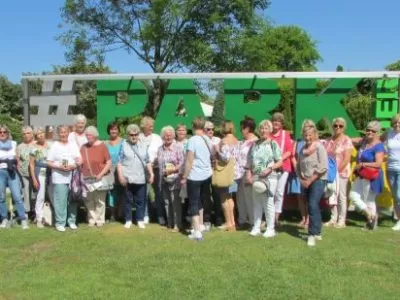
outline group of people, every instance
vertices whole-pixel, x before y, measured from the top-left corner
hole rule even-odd
[[[74,127],[58,126],[54,137],[50,129],[22,127],[23,141],[18,147],[6,125],[0,125],[0,228],[7,228],[8,217],[5,188],[10,189],[12,201],[23,229],[28,229],[28,218],[34,219],[38,228],[44,227],[43,209],[46,199],[50,200],[54,214],[55,228],[62,232],[68,228],[77,230],[77,210],[80,203],[86,206],[88,226],[103,227],[108,209],[110,219],[123,219],[126,230],[136,223],[138,228],[144,229],[150,220],[150,191],[154,192],[156,222],[175,232],[184,231],[185,222],[190,222],[190,239],[201,240],[212,224],[225,231],[234,231],[238,228],[248,228],[251,236],[275,237],[285,194],[297,194],[301,217],[300,227],[308,228],[308,246],[314,246],[321,238],[322,225],[338,228],[345,228],[349,198],[366,217],[366,230],[373,230],[377,225],[378,214],[376,198],[383,190],[382,162],[388,153],[388,176],[393,194],[396,214],[400,219],[400,115],[393,116],[391,129],[380,135],[380,123],[374,120],[368,124],[363,138],[350,138],[345,134],[346,122],[342,117],[332,120],[332,137],[323,140],[319,139],[317,127],[312,120],[303,120],[302,139],[293,142],[290,132],[284,130],[284,115],[275,112],[270,120],[263,120],[257,125],[253,118],[247,117],[240,122],[242,140],[237,139],[233,122],[225,121],[221,128],[221,138],[214,136],[214,124],[201,118],[193,119],[192,136],[188,138],[186,125],[163,127],[159,135],[154,132],[154,120],[149,117],[142,118],[140,125],[130,124],[125,131],[126,136],[122,138],[119,123],[112,122],[107,126],[108,139],[101,142],[96,126],[86,126],[86,118],[82,115],[76,116]],[[320,201],[327,197],[331,210],[331,219],[326,223],[322,224]],[[350,166],[353,147],[358,148],[357,163],[353,172]],[[392,229],[400,232],[400,221]],[[355,175],[349,193],[350,178]],[[238,213],[236,218],[235,205]]]

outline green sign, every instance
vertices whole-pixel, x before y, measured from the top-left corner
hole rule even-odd
[[[294,131],[297,138],[300,134],[301,126],[304,119],[311,119],[317,122],[323,119],[331,120],[336,117],[344,117],[347,122],[347,131],[350,136],[358,136],[358,133],[350,117],[347,113],[341,102],[348,92],[355,87],[361,78],[338,78],[331,81],[328,87],[322,92],[318,93],[317,84],[317,79],[295,79],[295,118]],[[256,78],[250,79],[224,79],[225,103],[224,115],[226,119],[234,120],[236,127],[245,116],[252,116],[257,122],[271,116],[271,111],[275,111],[281,100],[280,90],[276,80]],[[135,80],[98,80],[97,85],[97,121],[101,136],[105,138],[107,124],[117,118],[133,117],[143,113],[148,100],[148,91],[142,82]],[[187,79],[171,79],[169,83],[167,90],[156,118],[155,131],[159,132],[163,126],[183,123],[190,127],[193,119],[203,115],[199,97],[196,92],[193,80]],[[398,79],[378,80],[376,86],[376,103],[374,113],[375,118],[381,121],[383,126],[387,126],[390,118],[398,112]],[[117,100],[119,93],[127,93],[127,103],[119,104]],[[185,116],[177,115],[177,108],[181,103],[185,108]],[[248,93],[254,94],[256,99],[246,101]]]

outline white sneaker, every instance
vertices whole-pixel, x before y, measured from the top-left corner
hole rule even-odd
[[[70,229],[74,230],[78,229],[77,225],[73,223],[71,224],[69,224]]]
[[[205,232],[206,231],[206,227],[202,224],[198,226],[200,227],[199,228],[200,232]]]
[[[38,221],[36,225],[37,225],[37,228],[41,229],[45,227],[43,223]]]
[[[8,223],[8,219],[4,218],[6,219],[3,219],[0,225],[0,228],[3,229],[7,228]]]
[[[21,223],[21,227],[24,231],[25,230],[29,229],[28,222],[27,220],[22,220]]]
[[[321,235],[317,235],[313,237],[315,237],[315,240],[320,241],[322,241],[322,236]]]
[[[261,234],[261,233],[260,229],[256,228],[252,227],[254,228],[249,232],[249,235],[253,236],[254,237],[255,237]]]
[[[125,226],[124,224],[124,228],[129,229],[130,229],[132,225],[132,221],[126,221]]]
[[[65,230],[66,230],[64,226],[57,225],[56,228],[57,231],[61,232],[65,232]]]
[[[396,225],[392,227],[392,230],[395,231],[400,231],[400,221],[396,221],[398,222],[395,224]]]
[[[145,216],[143,221],[145,225],[148,225],[149,223],[149,217],[147,216]]]
[[[145,225],[144,221],[138,221],[137,226],[138,224],[138,228],[143,229],[147,228],[145,226]]]
[[[211,223],[207,222],[205,223],[204,224],[204,231],[206,232],[210,232],[211,230]]]
[[[264,232],[263,237],[267,238],[271,238],[276,236],[276,234],[275,230],[268,229]]]
[[[203,240],[203,237],[201,232],[199,231],[193,231],[193,233],[191,233],[188,237],[189,239],[199,241]]]
[[[316,245],[315,236],[309,236],[307,241],[307,245],[311,247],[314,247]]]

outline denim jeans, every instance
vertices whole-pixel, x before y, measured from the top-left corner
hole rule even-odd
[[[134,204],[136,208],[136,221],[143,221],[145,215],[145,211],[146,189],[147,184],[128,184],[125,188],[125,221],[132,221],[132,208]]]
[[[187,189],[189,201],[189,209],[191,216],[198,216],[200,210],[204,208],[205,203],[209,203],[210,199],[210,193],[211,177],[204,180],[199,181],[187,180]]]
[[[70,224],[76,224],[77,209],[78,203],[76,202],[72,202],[68,200],[69,190],[69,184],[53,184],[53,204],[55,216],[55,226],[66,226],[66,223]]]
[[[396,208],[399,209],[400,207],[400,171],[388,170],[388,179],[391,189],[394,201],[394,205],[396,205]]]
[[[21,220],[26,220],[25,213],[24,204],[21,193],[21,183],[18,175],[11,176],[7,170],[1,169],[0,172],[0,216],[2,220],[7,218],[8,213],[7,209],[6,198],[6,190],[7,186],[9,187],[12,197],[15,206],[18,214],[18,218]]]
[[[321,235],[321,224],[322,226],[321,215],[320,202],[324,195],[325,188],[326,184],[326,180],[316,180],[305,190],[305,194],[307,201],[308,205],[309,223],[309,235]]]

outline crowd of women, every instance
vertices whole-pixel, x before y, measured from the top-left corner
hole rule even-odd
[[[346,122],[342,117],[332,120],[332,137],[322,140],[313,121],[304,119],[301,139],[293,141],[289,132],[284,129],[284,115],[276,112],[270,120],[263,120],[257,125],[252,118],[247,117],[240,122],[242,141],[237,140],[234,123],[225,120],[221,129],[221,138],[214,136],[214,124],[197,117],[193,122],[189,139],[185,125],[163,127],[159,135],[154,132],[154,119],[143,117],[139,126],[132,124],[127,126],[123,138],[118,123],[110,123],[107,128],[109,139],[100,141],[98,130],[93,126],[86,127],[86,118],[82,114],[76,117],[74,126],[58,126],[55,133],[51,127],[33,129],[29,126],[22,127],[23,141],[18,147],[6,125],[0,125],[0,228],[7,228],[9,215],[5,189],[10,189],[13,207],[23,229],[28,229],[29,218],[41,229],[45,225],[43,210],[47,200],[51,203],[56,230],[63,232],[67,228],[77,230],[77,210],[82,202],[86,208],[88,226],[102,227],[107,219],[123,221],[127,230],[135,223],[140,230],[146,228],[153,210],[153,220],[175,232],[183,231],[187,224],[190,229],[189,239],[202,240],[204,232],[209,231],[212,224],[225,232],[248,228],[251,236],[274,237],[279,224],[285,194],[297,195],[301,217],[300,226],[308,229],[307,245],[312,246],[322,239],[321,230],[323,225],[338,228],[345,228],[349,199],[366,218],[365,230],[373,230],[377,225],[378,214],[376,198],[383,190],[383,178],[382,163],[387,152],[387,174],[393,195],[397,217],[400,218],[400,114],[392,118],[392,127],[380,136],[380,123],[374,120],[368,124],[363,138],[350,138],[345,134]],[[327,198],[331,211],[331,219],[326,223],[322,224],[320,204],[322,198]],[[353,172],[350,165],[353,146],[358,149],[357,162]],[[400,221],[392,229],[400,232]],[[349,193],[350,177],[355,175]],[[235,204],[239,213],[235,216]]]

